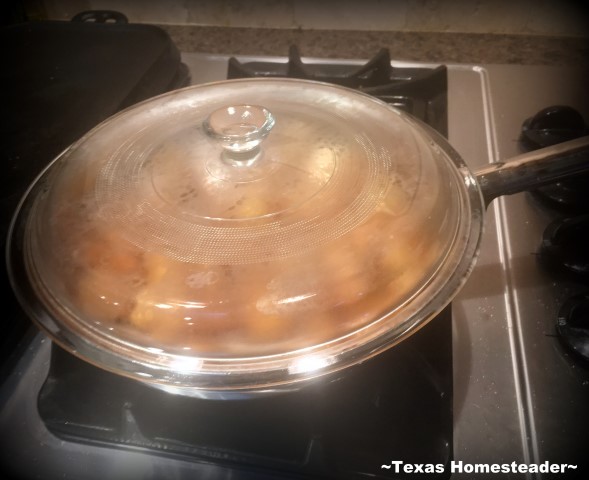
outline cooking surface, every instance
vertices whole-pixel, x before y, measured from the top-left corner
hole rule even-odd
[[[544,227],[556,214],[533,203],[527,193],[494,201],[490,208],[478,265],[453,305],[454,351],[454,460],[472,463],[539,463],[543,461],[573,463],[582,461],[578,451],[587,441],[589,386],[589,372],[564,354],[554,336],[554,323],[559,304],[570,293],[583,290],[581,285],[554,280],[537,265],[535,255]],[[523,120],[549,104],[569,103],[580,108],[587,118],[588,108],[579,101],[585,81],[576,74],[564,75],[562,69],[537,67],[450,65],[448,73],[449,89],[449,140],[471,167],[506,159],[519,153],[518,136]],[[77,469],[71,474],[91,478],[96,471],[103,477],[102,449],[57,440],[38,420],[36,397],[48,368],[49,342],[38,334],[12,376],[1,386],[0,397],[4,403],[0,418],[3,447],[16,459],[26,458],[31,470],[64,471],[64,465],[51,467],[52,453],[67,450],[68,468]],[[161,468],[172,468],[190,476],[190,463],[161,458],[157,462],[143,454],[114,451],[109,462],[113,471],[158,476]],[[226,75],[227,57],[193,54],[185,54],[183,60],[191,70],[193,83],[218,80]],[[27,454],[32,444],[42,446],[34,455]],[[213,465],[205,465],[202,474],[215,472]],[[84,465],[72,460],[83,454]],[[11,434],[10,444],[5,436],[6,431]],[[382,463],[390,462],[391,458],[383,458]]]

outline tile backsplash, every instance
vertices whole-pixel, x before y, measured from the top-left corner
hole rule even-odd
[[[298,28],[309,29],[480,33],[493,33],[584,37],[589,35],[586,1],[562,0],[333,0],[41,0],[45,18],[65,20],[84,10],[116,10],[125,14],[131,22],[140,23],[237,27],[264,27],[294,29]]]

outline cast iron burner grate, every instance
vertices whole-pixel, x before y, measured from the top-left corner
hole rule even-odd
[[[290,46],[288,62],[266,61],[258,61],[243,63],[234,57],[229,59],[227,77],[229,79],[264,77],[283,77],[312,80],[333,83],[367,93],[416,117],[427,123],[444,136],[448,136],[447,115],[447,68],[443,65],[436,67],[392,67],[389,49],[382,49],[370,60],[360,67],[348,64],[325,62],[304,62],[296,46]]]
[[[446,471],[426,478],[448,478],[452,449],[452,370],[447,368],[452,359],[451,312],[449,306],[432,322],[395,347],[360,365],[345,370],[343,374],[300,390],[274,396],[237,400],[206,400],[170,394],[127,378],[103,371],[53,345],[49,375],[39,394],[39,411],[49,431],[67,441],[147,451],[156,454],[188,459],[195,463],[213,463],[240,471],[245,475],[230,478],[358,479],[365,476],[376,479],[423,477],[380,468],[399,458],[408,463],[444,464]]]

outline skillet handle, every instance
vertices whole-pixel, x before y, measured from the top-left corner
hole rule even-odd
[[[486,205],[499,196],[512,194],[546,185],[576,174],[589,172],[589,135],[580,138],[530,152],[514,157],[506,162],[499,162],[491,163],[474,171]]]

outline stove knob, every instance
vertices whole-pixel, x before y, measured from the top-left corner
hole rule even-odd
[[[555,105],[543,109],[528,119],[523,123],[521,135],[522,142],[531,150],[546,147],[587,135],[589,130],[581,114],[571,106]]]
[[[556,329],[558,336],[564,347],[578,359],[589,362],[589,293],[577,295],[570,298],[564,303],[559,312]]]
[[[524,121],[520,137],[520,144],[524,150],[534,150],[584,136],[589,134],[589,129],[580,113],[570,106],[554,105],[541,110],[535,115]],[[557,182],[532,190],[532,196],[546,206],[553,209],[571,214],[589,212],[589,197],[587,193],[589,186],[589,174],[583,174],[571,178],[567,178]]]
[[[589,214],[555,220],[546,227],[538,254],[538,259],[544,267],[552,271],[565,274],[575,280],[583,282],[589,282],[589,231]]]

